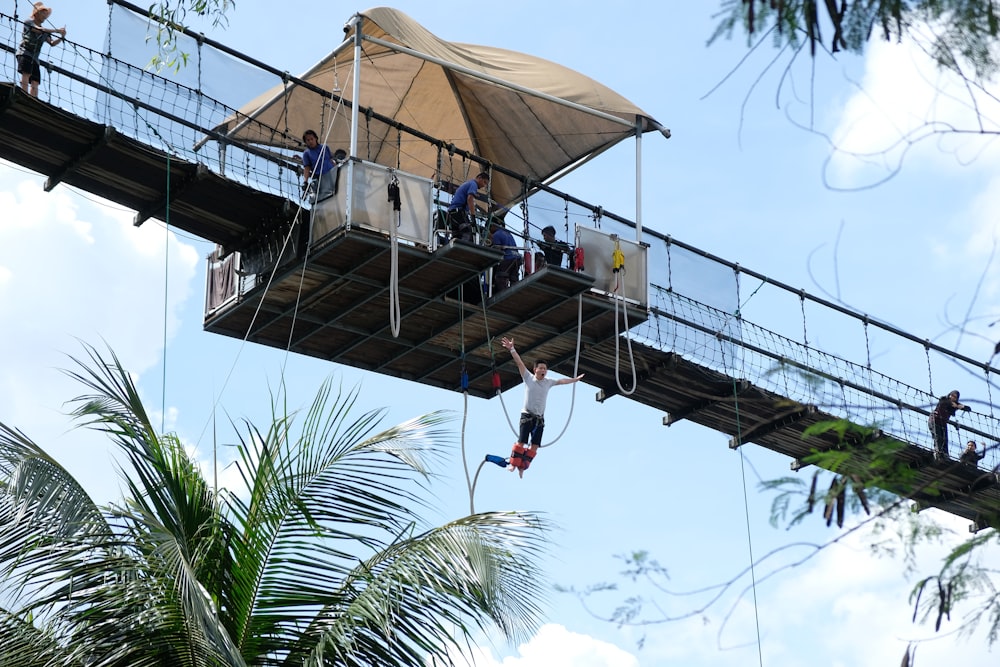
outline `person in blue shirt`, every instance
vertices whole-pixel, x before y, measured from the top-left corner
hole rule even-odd
[[[52,46],[59,44],[65,37],[66,32],[65,28],[51,29],[42,27],[45,21],[51,16],[52,10],[40,2],[35,2],[29,19],[24,22],[23,27],[22,38],[16,53],[17,70],[21,75],[20,88],[34,97],[38,97],[38,88],[41,81],[41,71],[39,61],[42,46],[46,43]],[[52,37],[58,33],[59,37]]]
[[[334,170],[339,164],[331,152],[328,146],[320,143],[316,132],[310,129],[305,132],[302,137],[306,147],[302,155],[304,185],[307,189],[310,184],[310,179],[315,178],[318,183],[316,189],[316,203],[335,194],[334,177]]]
[[[506,229],[503,221],[495,218],[490,225],[490,235],[491,245],[495,248],[503,250],[503,257],[493,273],[493,293],[496,294],[519,280],[519,269],[521,258],[518,245],[513,235]]]
[[[457,188],[448,207],[448,223],[453,237],[465,241],[473,241],[475,228],[476,212],[475,196],[479,190],[488,186],[489,182],[489,177],[487,173],[481,172],[476,177],[465,182]]]

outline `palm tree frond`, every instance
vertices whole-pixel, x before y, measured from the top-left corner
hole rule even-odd
[[[482,630],[497,626],[509,641],[523,640],[537,627],[541,611],[537,600],[542,599],[543,585],[536,566],[543,547],[547,521],[536,515],[509,512],[480,514],[466,517],[402,541],[356,567],[340,590],[342,600],[325,607],[307,636],[316,637],[305,664],[320,666],[330,655],[362,657],[360,664],[409,665],[415,656],[445,655],[450,646],[459,646],[459,638],[470,639],[473,626]]]

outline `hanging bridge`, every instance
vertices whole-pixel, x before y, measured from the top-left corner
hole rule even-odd
[[[552,371],[585,374],[599,401],[629,399],[661,411],[664,426],[686,419],[728,435],[733,448],[750,442],[790,457],[793,471],[804,467],[810,452],[844,448],[853,454],[843,472],[861,471],[871,458],[863,438],[844,441],[832,431],[803,436],[818,423],[844,419],[904,443],[894,457],[916,474],[913,487],[888,489],[914,499],[917,508],[935,507],[973,521],[973,529],[995,524],[1000,509],[997,440],[1000,435],[992,394],[1000,370],[724,259],[499,166],[366,108],[363,112],[363,140],[352,158],[355,177],[328,204],[303,205],[298,152],[274,149],[276,142],[296,145],[298,132],[239,110],[244,90],[213,92],[200,64],[206,49],[229,56],[240,75],[213,74],[213,81],[258,81],[262,89],[293,83],[333,115],[339,107],[332,92],[201,38],[190,41],[199,66],[169,77],[144,66],[149,56],[126,57],[111,50],[136,41],[147,20],[135,6],[113,0],[109,20],[132,39],[110,38],[103,53],[73,42],[45,51],[40,99],[31,98],[13,84],[0,84],[0,157],[44,175],[46,191],[63,182],[135,210],[135,225],[154,218],[213,243],[220,249],[209,258],[205,330],[487,399],[521,381],[508,355],[497,354],[499,336],[514,336],[523,356],[548,358]],[[582,272],[554,265],[526,274],[508,289],[491,294],[481,283],[503,257],[501,249],[447,238],[434,213],[451,186],[486,166],[512,183],[529,185],[505,219],[525,248],[534,248],[546,224],[578,239],[631,239],[629,259],[643,260],[641,281],[612,284],[601,274],[607,259],[588,251]],[[369,195],[385,203],[384,183],[401,177],[404,192],[429,192],[435,205],[412,212],[415,236],[397,240],[395,227],[372,219],[344,225],[342,208]],[[974,409],[953,419],[951,461],[934,461],[927,421],[930,408],[955,385]],[[17,80],[14,52],[22,27],[14,17],[0,13],[0,63],[7,81]],[[399,175],[392,166],[418,143],[436,156],[421,174]],[[978,465],[958,462],[959,445],[970,439],[991,445]],[[358,184],[377,183],[375,196],[358,191]]]

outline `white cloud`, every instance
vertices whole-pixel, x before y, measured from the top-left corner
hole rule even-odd
[[[938,634],[930,627],[913,623],[908,591],[915,581],[907,578],[899,559],[874,557],[867,545],[873,540],[870,530],[862,529],[822,552],[806,565],[780,578],[776,590],[764,596],[760,609],[763,618],[765,663],[768,656],[785,655],[779,665],[815,665],[815,655],[825,655],[824,663],[854,667],[898,664],[908,643],[918,642],[919,662],[926,664],[960,663],[968,667],[995,664],[986,647],[986,639],[981,633],[965,643],[948,635],[958,627],[963,606]],[[918,551],[917,577],[935,573],[948,549],[966,536],[967,521],[935,511],[934,518],[950,531],[939,544],[928,545]],[[812,651],[790,650],[796,636],[811,643]],[[996,559],[996,547],[991,547],[986,557]]]
[[[992,307],[1000,296],[1000,216],[1000,174],[991,177],[986,187],[975,196],[962,213],[959,224],[965,224],[965,244],[959,250],[960,256],[959,260],[969,273],[962,278],[970,284],[980,283],[978,294],[979,304],[991,313],[996,310]],[[996,319],[991,317],[988,321],[974,321],[967,324],[972,331],[984,335],[987,341],[996,341],[996,330],[988,327]]]
[[[735,603],[725,603],[683,621],[623,630],[616,635],[624,645],[634,647],[631,651],[553,623],[542,627],[536,636],[504,658],[481,646],[457,662],[464,667],[655,667],[662,665],[697,665],[701,667],[740,667],[758,662],[758,650],[764,663],[776,667],[812,667],[818,663],[835,667],[879,667],[900,662],[907,646],[915,646],[921,664],[961,663],[965,667],[986,667],[996,663],[982,632],[965,641],[953,635],[961,618],[957,615],[936,634],[931,626],[913,624],[908,598],[912,580],[908,580],[898,559],[875,557],[868,546],[873,536],[865,528],[820,552],[816,557],[780,572],[775,578],[760,581],[770,569],[759,566],[756,596],[751,592]],[[922,549],[918,565],[919,577],[935,572],[944,553],[967,534],[965,521],[939,512],[936,519],[951,531],[941,543]],[[793,562],[812,549],[790,550],[786,563]],[[995,546],[986,560],[997,558]],[[635,641],[641,636],[645,638],[641,649]],[[728,573],[715,571],[719,581]]]
[[[237,461],[227,461],[231,453],[231,449],[213,452],[208,446],[197,447],[191,443],[185,443],[186,450],[191,458],[196,461],[203,477],[213,483],[217,481],[218,488],[226,491],[244,500],[248,500],[251,492],[244,480]],[[255,456],[256,452],[252,450],[251,454]]]
[[[756,567],[757,589],[752,592],[748,575],[721,602],[693,618],[621,632],[622,646],[637,646],[629,640],[645,635],[644,647],[634,649],[634,658],[643,666],[676,665],[707,667],[740,667],[758,662],[758,629],[763,663],[775,667],[811,667],[817,664],[851,667],[877,667],[899,663],[908,645],[915,642],[920,664],[945,664],[952,659],[968,667],[983,667],[996,664],[983,631],[964,641],[954,635],[968,606],[957,609],[952,621],[946,621],[938,634],[931,625],[913,623],[908,594],[917,577],[935,574],[949,548],[967,536],[967,521],[937,512],[936,520],[951,531],[939,544],[930,544],[920,549],[916,574],[908,577],[899,558],[875,557],[869,546],[873,539],[870,529],[862,529],[803,562],[798,562],[814,548],[806,544],[784,551],[774,564],[768,560]],[[705,559],[706,572],[692,573],[675,570],[668,587],[679,590],[693,588],[691,573],[718,583],[732,575],[732,553],[721,553]],[[664,609],[670,609],[674,601],[646,586],[640,593],[658,599]],[[475,662],[476,667],[535,665],[521,662]],[[994,545],[983,554],[986,564],[997,559],[1000,554]],[[767,548],[763,543],[769,536],[757,536],[754,547],[758,557]],[[782,532],[770,535],[783,543],[792,543],[794,535]],[[690,610],[698,603],[689,598],[678,598]],[[837,534],[833,531],[820,532],[820,539],[828,539]],[[772,577],[767,575],[783,564],[787,566]],[[736,601],[735,594],[746,589],[743,597]],[[633,592],[621,590],[619,600]],[[522,649],[521,660],[529,655]]]
[[[965,249],[970,257],[981,258],[993,252],[997,243],[1000,242],[1000,220],[997,215],[1000,210],[1000,174],[991,177],[986,188],[977,194],[967,208],[968,213],[967,217],[969,236]]]
[[[987,264],[1000,240],[997,212],[1000,208],[1000,153],[997,134],[1000,130],[1000,86],[991,83],[982,90],[961,80],[956,74],[941,70],[911,39],[899,44],[873,39],[863,60],[864,71],[854,92],[835,113],[831,135],[835,148],[826,171],[827,180],[837,188],[859,188],[878,183],[898,170],[923,176],[926,192],[939,192],[942,200],[955,202],[948,214],[936,220],[896,220],[887,212],[885,223],[889,229],[905,223],[922,248],[929,249],[934,259],[933,271],[953,275],[957,284],[969,285],[980,284],[978,296],[984,306],[1000,295],[1000,260],[987,270]],[[918,196],[900,188],[893,196]],[[994,338],[991,331],[985,332],[987,340]]]
[[[832,157],[829,174],[836,185],[843,187],[861,186],[883,179],[904,160],[911,162],[918,158],[933,161],[938,168],[954,168],[978,161],[996,162],[1000,157],[993,137],[974,134],[980,129],[991,132],[1000,131],[1000,103],[989,94],[968,86],[955,75],[938,69],[931,59],[913,42],[889,43],[876,39],[870,42],[864,65],[864,72],[855,91],[841,108],[832,137],[838,152]],[[936,130],[943,131],[950,127],[964,129],[966,134],[948,133],[926,141]]]
[[[82,387],[59,372],[72,367],[68,355],[79,357],[84,353],[77,338],[104,351],[105,343],[117,353],[126,368],[140,374],[155,365],[162,355],[166,313],[168,339],[178,330],[181,305],[192,296],[192,285],[198,261],[197,250],[150,221],[138,228],[133,226],[131,213],[84,199],[60,187],[45,194],[38,178],[3,168],[0,172],[0,205],[4,212],[4,223],[0,228],[0,340],[4,355],[0,370],[0,421],[21,428],[71,470],[85,470],[83,482],[90,490],[102,489],[105,498],[117,494],[106,486],[111,466],[105,437],[70,430],[64,402],[84,392]],[[168,306],[164,308],[164,275],[169,275]]]
[[[498,659],[489,650],[479,647],[474,648],[470,655],[452,656],[460,667],[639,667],[640,663],[636,656],[610,643],[585,635],[569,631],[561,625],[548,624],[541,627],[536,635],[529,642],[519,645],[517,654]]]

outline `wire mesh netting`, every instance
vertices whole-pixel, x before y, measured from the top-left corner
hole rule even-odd
[[[209,50],[194,42],[189,66],[178,69],[153,67],[147,38],[148,20],[112,4],[107,51],[99,52],[70,40],[56,48],[43,48],[41,55],[42,82],[39,91],[39,98],[87,120],[113,127],[119,132],[179,159],[201,164],[225,177],[266,192],[287,196],[298,191],[299,154],[262,148],[266,139],[285,132],[247,118],[206,90],[241,100],[247,92],[238,93],[234,82],[244,85],[267,85],[259,70],[222,54],[208,55]],[[0,13],[0,67],[8,81],[20,81],[15,56],[25,21]],[[246,123],[260,142],[227,142],[215,128],[225,120]],[[231,90],[202,83],[206,80],[230,82]],[[109,47],[119,44],[128,60],[112,55]],[[210,74],[201,63],[215,63]],[[114,30],[127,33],[127,38],[116,38]],[[143,45],[129,51],[124,45]]]

